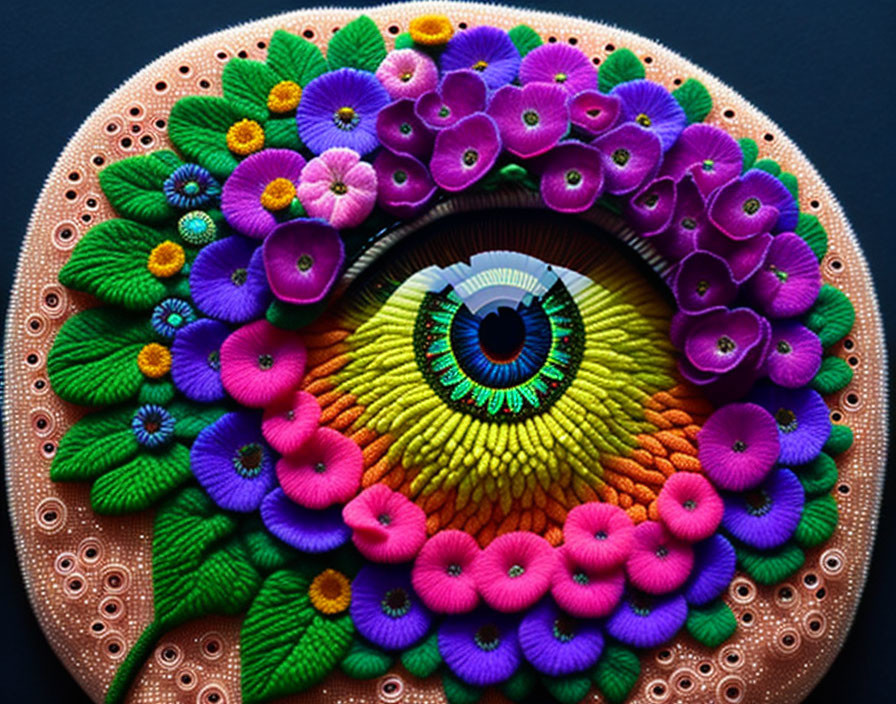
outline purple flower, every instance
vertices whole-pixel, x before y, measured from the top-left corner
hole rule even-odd
[[[708,603],[723,593],[733,579],[736,568],[736,553],[729,541],[718,533],[694,546],[695,564],[693,571],[683,589],[683,594],[688,603],[698,606]]]
[[[186,210],[198,208],[213,202],[214,198],[220,194],[221,190],[218,183],[205,168],[194,164],[184,164],[173,171],[163,184],[163,191],[168,203],[174,207]]]
[[[437,188],[426,167],[418,160],[412,156],[397,155],[387,150],[382,150],[374,162],[378,186],[378,203],[386,212],[407,219],[420,212],[433,196]]]
[[[310,510],[296,504],[289,499],[279,486],[264,498],[260,508],[261,516],[266,528],[279,539],[302,552],[316,554],[336,549],[347,542],[351,535],[351,529],[344,524],[341,515],[341,507],[337,506],[322,510]]]
[[[567,95],[573,95],[582,91],[595,89],[597,85],[597,74],[588,56],[578,49],[568,44],[558,43],[549,43],[540,46],[531,51],[523,58],[519,70],[519,80],[524,85],[537,82],[553,84],[562,88]]]
[[[641,648],[653,648],[673,638],[686,621],[688,609],[684,597],[676,593],[662,597],[649,597],[638,594],[632,594],[622,601],[606,623],[607,632],[616,639],[626,644]]]
[[[662,86],[649,80],[640,79],[619,84],[612,90],[612,94],[617,95],[622,101],[621,118],[627,122],[632,122],[656,135],[659,139],[664,152],[673,146],[686,124],[687,117],[676,99]]]
[[[403,49],[390,52],[382,62],[376,72],[376,76],[393,99],[404,98],[416,98],[425,92],[434,88],[438,80],[438,70],[432,58],[422,52],[411,49]]]
[[[390,102],[389,95],[373,74],[349,68],[345,68],[323,74],[314,79],[304,88],[296,116],[299,134],[304,144],[316,155],[334,147],[348,147],[363,155],[372,151],[378,144],[376,133],[376,123],[377,113]]]
[[[266,239],[263,246],[264,266],[271,289],[277,298],[288,303],[304,305],[318,302],[324,298],[337,278],[344,259],[344,246],[337,230],[322,221],[309,219],[298,219],[279,225]]]
[[[442,188],[451,192],[463,190],[477,181],[493,166],[501,150],[501,142],[497,126],[493,119],[482,113],[477,113],[461,120],[455,124],[439,132],[436,138],[430,167],[434,180]]]
[[[396,153],[409,155],[423,159],[428,158],[431,153],[433,142],[433,135],[431,131],[415,113],[415,101],[408,99],[402,99],[392,103],[381,110],[377,117],[377,134],[380,141],[386,148]]]
[[[364,565],[352,582],[351,618],[360,634],[377,646],[390,650],[399,650],[409,647],[427,634],[431,621],[430,614],[412,588],[410,574],[406,568],[380,565]]]
[[[709,252],[697,251],[688,255],[682,260],[673,277],[672,288],[680,310],[686,313],[694,314],[716,310],[727,306],[732,303],[737,294],[738,286],[734,283],[731,270],[723,259]]]
[[[752,547],[763,550],[779,547],[790,538],[799,523],[805,498],[802,485],[794,473],[788,469],[780,469],[773,473],[755,490],[742,494],[729,494],[724,496],[725,508],[722,525],[735,538]]]
[[[252,154],[240,163],[225,182],[221,197],[221,209],[228,223],[242,234],[259,239],[263,238],[279,223],[278,215],[287,210],[294,200],[302,169],[306,162],[301,155],[291,150],[281,149],[269,149]]]
[[[659,140],[654,134],[628,122],[595,139],[593,145],[600,151],[604,169],[607,192],[616,195],[621,195],[634,191],[646,181],[652,178],[656,171],[661,157],[661,145]]]
[[[196,478],[211,498],[222,508],[233,511],[246,512],[258,509],[264,497],[276,484],[273,453],[261,435],[261,418],[259,413],[239,411],[226,414],[200,432],[190,449],[190,464]]]
[[[483,78],[474,71],[464,70],[447,74],[442,80],[437,90],[430,91],[419,97],[415,104],[415,115],[431,128],[440,129],[453,125],[465,117],[484,110],[486,106],[488,90]]]
[[[687,126],[664,157],[662,173],[671,176],[677,181],[687,174],[692,175],[702,195],[706,197],[717,188],[740,176],[742,165],[742,153],[738,144],[729,134],[714,126],[699,123]]]
[[[702,316],[691,326],[685,339],[684,351],[689,361],[700,371],[718,374],[729,371],[739,364],[750,350],[761,342],[762,334],[760,318],[752,309],[746,308],[714,311]]]
[[[520,63],[520,55],[509,36],[504,30],[487,26],[479,26],[455,34],[448,43],[440,59],[440,66],[443,73],[466,69],[474,70],[481,75],[489,88],[494,89],[510,82],[516,78]]]
[[[768,384],[755,389],[752,395],[752,400],[767,410],[774,418],[778,428],[780,446],[779,463],[786,465],[798,465],[810,462],[820,453],[830,434],[831,426],[828,409],[822,397],[815,391],[809,388],[787,389]]]
[[[540,184],[540,193],[546,205],[554,210],[561,212],[581,212],[590,208],[603,191],[604,177],[599,154],[594,148],[576,141],[568,141],[557,146],[546,158],[546,164],[542,173]]]
[[[766,232],[760,233],[744,240],[737,240],[729,238],[711,225],[699,233],[696,238],[697,248],[713,253],[722,258],[727,262],[731,270],[734,281],[738,283],[742,283],[756,272],[762,264],[764,260],[772,241],[772,236]]]
[[[226,395],[220,376],[220,346],[230,334],[230,329],[221,322],[207,318],[195,321],[177,332],[172,348],[172,364],[171,373],[174,384],[186,397],[192,400],[207,403],[223,399]]]
[[[481,607],[474,612],[445,619],[438,630],[438,647],[443,659],[452,672],[464,681],[472,685],[481,687],[493,685],[508,679],[516,670],[521,660],[516,624],[512,617]]]
[[[821,343],[817,335],[796,321],[774,321],[772,325],[772,332],[770,350],[766,363],[767,374],[773,383],[788,388],[797,388],[808,384],[816,375],[820,367],[823,349]]]
[[[518,157],[529,158],[542,154],[555,146],[567,132],[569,120],[565,94],[561,88],[546,84],[530,84],[521,88],[509,85],[501,88],[494,94],[487,112],[497,123],[505,149]]]
[[[260,247],[252,240],[236,234],[205,246],[199,253],[190,270],[190,289],[196,306],[207,315],[229,323],[240,323],[249,321],[262,315],[271,300],[271,294],[266,280]]]
[[[738,179],[730,182],[717,191],[710,202],[709,209],[709,217],[719,230],[732,239],[741,240],[750,238],[760,233],[779,231],[790,231],[797,225],[798,209],[793,197],[784,185],[775,177],[764,171],[753,169]]]
[[[764,262],[762,266],[748,283],[747,289],[752,299],[757,302],[759,308],[770,317],[777,318],[796,317],[808,311],[816,300],[821,286],[821,278],[816,257],[807,243],[797,235],[789,232],[780,234],[773,238]]]
[[[579,128],[589,135],[599,135],[616,125],[621,109],[621,102],[618,96],[600,93],[596,90],[585,90],[567,99],[572,124]]]
[[[524,616],[518,628],[519,644],[526,659],[541,673],[555,677],[583,671],[596,663],[603,649],[604,641],[601,631],[594,621],[576,619],[559,610],[551,599],[544,599]]]
[[[659,233],[647,233],[646,236],[651,237],[651,244],[667,257],[677,261],[695,249],[698,235],[704,231],[713,227],[708,220],[704,200],[691,176],[684,176],[676,185],[676,199],[675,210],[667,229]]]
[[[663,231],[669,224],[675,211],[676,197],[676,185],[672,178],[664,177],[649,182],[625,204],[624,209],[627,224],[645,236],[649,236]]]

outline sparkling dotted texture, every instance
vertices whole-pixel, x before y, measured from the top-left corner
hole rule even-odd
[[[56,276],[78,238],[93,225],[114,216],[99,188],[96,174],[104,166],[126,156],[171,146],[165,133],[169,109],[182,95],[219,95],[222,66],[234,55],[263,60],[272,31],[281,27],[324,46],[335,30],[357,16],[357,10],[298,11],[237,27],[186,44],[145,68],[105,101],[76,133],[50,174],[33,214],[21,256],[7,321],[4,413],[8,484],[16,543],[32,606],[54,650],[92,698],[99,701],[124,655],[151,618],[151,515],[99,518],[89,508],[88,486],[50,483],[49,464],[60,437],[84,412],[55,398],[46,379],[45,361],[54,336],[66,318],[96,302],[56,284]],[[644,655],[642,675],[631,695],[631,702],[799,702],[823,675],[844,641],[863,585],[879,508],[886,450],[886,360],[879,313],[865,260],[839,204],[807,160],[774,123],[717,80],[662,46],[624,31],[589,21],[524,10],[459,3],[410,3],[367,10],[391,45],[393,25],[403,33],[413,17],[428,12],[445,13],[456,26],[530,24],[545,41],[573,42],[599,64],[614,48],[629,47],[646,62],[647,77],[671,89],[691,76],[703,82],[714,97],[714,107],[706,122],[724,127],[736,138],[750,136],[759,144],[760,158],[773,158],[800,179],[800,209],[818,216],[830,235],[830,249],[821,265],[824,279],[847,293],[858,312],[853,332],[835,350],[856,372],[849,387],[827,399],[833,421],[847,423],[856,434],[853,447],[838,458],[840,479],[835,489],[841,520],[832,540],[809,552],[804,567],[785,584],[762,588],[739,574],[725,597],[740,622],[736,635],[714,652],[685,637]],[[238,619],[209,618],[186,625],[164,636],[135,683],[128,701],[152,704],[239,702]],[[398,670],[377,680],[358,682],[336,675],[314,690],[285,702],[445,702],[438,680],[418,680]],[[490,692],[483,702],[504,701]],[[585,701],[604,701],[596,692]]]

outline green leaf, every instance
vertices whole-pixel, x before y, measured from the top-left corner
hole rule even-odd
[[[303,146],[298,134],[297,124],[294,117],[269,119],[263,126],[265,131],[265,146],[268,148],[289,149],[295,151],[299,151]]]
[[[228,411],[225,407],[220,406],[200,404],[194,404],[181,398],[168,405],[167,409],[175,419],[174,435],[177,439],[189,441],[195,439],[202,430],[212,424]]]
[[[737,628],[737,620],[728,605],[723,600],[719,599],[703,607],[690,607],[686,623],[687,630],[698,642],[712,649],[716,648],[734,634]]]
[[[821,394],[831,394],[843,389],[852,381],[853,371],[846,361],[839,357],[832,355],[823,358],[820,369],[811,382],[811,386]]]
[[[831,491],[837,482],[838,472],[836,462],[827,454],[822,452],[811,463],[792,468],[802,484],[806,495],[826,494]]]
[[[409,32],[405,32],[396,36],[394,44],[394,50],[406,49],[415,47],[415,43]]]
[[[392,664],[393,658],[390,654],[380,650],[363,641],[356,639],[352,643],[349,651],[340,664],[342,671],[351,678],[358,679],[370,679],[381,676],[387,672]]]
[[[273,325],[280,328],[290,330],[296,330],[308,325],[318,318],[327,307],[328,299],[314,304],[304,305],[297,305],[286,303],[275,298],[266,311],[266,319]]]
[[[784,184],[795,200],[798,200],[798,180],[796,176],[789,172],[781,172],[778,178]]]
[[[163,222],[177,216],[178,211],[169,204],[163,190],[163,184],[174,170],[183,163],[174,153],[168,150],[127,158],[109,165],[99,173],[99,182],[104,193],[115,210],[124,217],[149,223]]]
[[[135,408],[105,410],[85,416],[73,425],[61,440],[51,466],[50,476],[53,481],[84,481],[91,480],[113,467],[129,460],[139,451],[140,447],[131,428],[131,423]]]
[[[446,672],[443,674],[442,681],[443,688],[447,701],[451,704],[474,704],[479,701],[483,694],[483,690],[467,683]]]
[[[47,361],[47,370],[53,390],[64,400],[81,405],[110,405],[124,401],[134,396],[144,378],[137,365],[137,356],[144,345],[155,340],[156,336],[148,320],[135,319],[132,314],[107,308],[97,308],[84,311],[67,320],[57,335]]]
[[[834,534],[838,521],[838,508],[836,500],[830,495],[824,495],[806,502],[804,506],[800,521],[794,535],[794,539],[804,548],[813,548],[827,541]]]
[[[672,91],[672,95],[678,102],[687,116],[688,124],[703,122],[712,110],[713,104],[712,98],[704,85],[695,79],[689,77],[680,87]]]
[[[570,676],[557,678],[545,676],[541,678],[542,682],[547,690],[554,700],[560,704],[577,704],[585,698],[591,688],[591,681],[589,677],[583,675],[579,676]]]
[[[331,70],[348,67],[371,72],[375,72],[386,55],[385,43],[375,22],[364,14],[338,30],[329,42],[327,50],[327,59]]]
[[[106,515],[118,515],[145,510],[192,477],[189,449],[182,445],[174,443],[159,453],[144,452],[122,465],[108,472],[96,480],[91,491],[91,502],[95,512]]]
[[[438,634],[434,631],[430,636],[417,645],[403,652],[401,656],[401,664],[414,676],[422,678],[428,677],[434,673],[442,662],[442,658],[438,648]]]
[[[226,136],[229,128],[235,123],[245,118],[245,114],[224,98],[215,97],[187,96],[176,102],[170,113],[168,133],[171,140],[178,149],[189,158],[194,160],[219,178],[226,178],[241,160],[228,149]]]
[[[646,72],[641,60],[630,50],[626,48],[619,48],[614,51],[604,60],[599,69],[598,75],[600,92],[609,93],[616,85],[633,80],[645,78]]]
[[[267,65],[277,73],[280,79],[297,82],[300,86],[305,87],[309,82],[327,71],[327,63],[318,47],[305,39],[289,33],[283,30],[277,30],[273,34],[267,54]]]
[[[777,177],[781,172],[781,167],[777,162],[771,159],[762,159],[754,163],[752,168],[766,172]]]
[[[805,324],[818,335],[824,348],[829,347],[844,337],[852,329],[855,319],[854,307],[848,297],[840,290],[829,284],[824,284],[821,288],[817,299],[813,307],[805,317]]]
[[[617,704],[624,701],[636,683],[640,675],[640,660],[634,652],[620,645],[608,644],[604,649],[600,659],[590,674],[597,688],[612,704]]]
[[[325,677],[345,655],[351,646],[354,628],[351,618],[347,613],[336,617],[327,617],[314,610],[307,593],[311,577],[296,571],[280,571],[268,577],[251,606],[242,627],[240,645],[243,702],[253,704],[305,690]]]
[[[853,433],[850,427],[842,424],[833,424],[830,435],[823,448],[824,451],[832,455],[837,455],[849,449],[853,442]]]
[[[743,159],[742,173],[744,173],[754,166],[758,156],[758,146],[754,139],[748,138],[740,138],[738,142],[742,151]]]
[[[155,379],[147,378],[140,387],[137,397],[137,402],[142,405],[145,404],[153,404],[165,406],[174,398],[176,392],[173,384],[168,379]]]
[[[225,65],[222,75],[222,91],[224,96],[248,117],[259,122],[265,121],[269,114],[267,104],[268,96],[271,90],[280,80],[278,74],[268,66],[261,62],[238,58],[233,58]]]
[[[296,557],[296,550],[273,537],[260,520],[253,522],[251,529],[245,531],[243,539],[251,561],[261,572],[268,573],[284,568]]]
[[[147,267],[148,258],[153,249],[168,238],[154,229],[138,223],[121,219],[113,219],[101,223],[90,229],[75,247],[69,260],[59,273],[59,281],[67,287],[93,294],[105,302],[134,310],[149,309],[171,294],[174,282],[182,276],[160,279],[153,275]]]
[[[260,587],[261,577],[249,561],[246,549],[238,539],[224,540],[233,534],[237,526],[235,519],[224,512],[199,488],[187,487],[160,509],[156,517],[153,540],[153,578],[156,621],[166,628],[171,628],[188,620],[209,614],[234,615],[243,611]]]
[[[510,678],[504,683],[500,687],[502,693],[514,702],[520,702],[529,696],[537,683],[537,679],[533,671],[528,667],[521,665]]]
[[[736,546],[737,559],[742,568],[757,582],[764,585],[773,585],[782,581],[797,571],[805,561],[805,555],[801,549],[793,543],[787,543],[780,548],[770,551],[757,551],[745,546]]]
[[[525,57],[530,52],[534,49],[542,45],[543,41],[536,31],[527,25],[520,24],[510,30],[509,35],[511,40],[517,49],[521,57]]]
[[[795,233],[807,242],[819,261],[821,261],[827,251],[828,245],[828,238],[827,233],[816,216],[800,212]]]

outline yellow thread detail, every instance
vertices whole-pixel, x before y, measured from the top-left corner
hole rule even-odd
[[[449,18],[443,15],[431,14],[413,18],[409,25],[409,33],[415,43],[433,46],[447,43],[453,35],[453,27]]]
[[[137,360],[138,368],[144,375],[150,378],[159,378],[165,375],[171,369],[171,351],[166,347],[157,343],[149,343],[142,348],[138,355]]]
[[[166,240],[154,248],[149,255],[147,262],[147,269],[155,276],[161,278],[168,278],[180,272],[184,265],[185,261],[185,254],[182,246],[170,240]]]
[[[270,111],[276,113],[286,113],[296,109],[300,102],[302,93],[302,88],[296,83],[292,81],[281,81],[272,87],[268,95],[267,102],[267,106]]]
[[[295,186],[289,179],[280,177],[273,180],[267,184],[260,197],[260,202],[263,207],[270,211],[277,211],[282,210],[290,206],[296,195],[296,190]]]
[[[264,146],[265,138],[264,130],[259,123],[253,120],[244,119],[233,124],[228,130],[226,137],[226,142],[229,150],[238,155],[245,156],[261,150]]]
[[[315,577],[308,589],[308,595],[314,608],[323,614],[332,615],[345,611],[351,603],[351,586],[347,576],[333,569],[326,569]]]

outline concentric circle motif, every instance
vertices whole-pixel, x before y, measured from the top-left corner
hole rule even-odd
[[[7,320],[5,408],[8,481],[22,565],[37,615],[57,653],[96,702],[141,702],[394,701],[797,702],[817,683],[843,642],[863,583],[879,504],[886,440],[885,363],[879,317],[865,262],[839,206],[811,166],[776,126],[712,77],[651,42],[613,28],[559,16],[475,4],[409,4],[369,9],[298,12],[227,30],[182,47],[137,74],[98,109],[64,151],[34,211]]]

